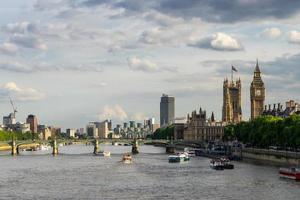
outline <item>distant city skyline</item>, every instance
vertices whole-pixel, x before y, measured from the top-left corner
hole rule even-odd
[[[266,90],[266,104],[283,103],[291,99],[300,102],[300,49],[300,28],[298,23],[300,19],[300,2],[294,1],[287,2],[274,0],[266,1],[232,0],[222,4],[216,1],[168,0],[142,2],[138,0],[105,1],[89,0],[13,0],[0,2],[1,19],[0,24],[0,116],[6,116],[12,112],[9,97],[13,99],[18,110],[16,115],[17,121],[25,122],[30,113],[38,117],[38,123],[62,127],[61,129],[85,127],[88,122],[112,119],[114,124],[131,120],[143,121],[154,116],[158,123],[160,115],[160,98],[163,93],[176,97],[176,117],[183,117],[195,108],[205,107],[208,113],[214,112],[216,119],[222,119],[222,84],[225,76],[229,78],[232,64],[238,71],[233,78],[241,77],[242,87],[242,100],[243,120],[250,119],[250,87],[257,58]]]

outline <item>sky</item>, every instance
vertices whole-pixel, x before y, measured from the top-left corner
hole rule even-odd
[[[222,85],[225,77],[230,78],[231,64],[239,70],[233,77],[242,79],[242,102],[243,120],[250,118],[250,101],[249,90],[257,58],[266,88],[266,104],[283,103],[289,99],[300,100],[300,1],[288,0],[183,0],[50,0],[0,1],[0,115],[4,116],[12,111],[9,101],[10,96],[18,110],[17,120],[23,122],[28,114],[36,114],[40,124],[59,126],[63,128],[82,128],[90,121],[100,121],[109,118],[115,123],[131,120],[141,121],[152,116],[159,120],[159,106],[160,98],[163,92],[176,97],[176,117],[183,117],[194,110],[201,107],[209,113],[214,112],[217,119],[221,120],[222,102]]]

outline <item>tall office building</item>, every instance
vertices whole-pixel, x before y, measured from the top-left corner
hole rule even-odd
[[[175,117],[175,97],[172,97],[165,94],[163,94],[161,98],[160,107],[160,126],[162,127],[172,123]]]
[[[38,131],[38,124],[37,117],[34,115],[30,114],[30,116],[29,114],[26,120],[26,123],[30,124],[30,129],[31,133],[37,133]]]

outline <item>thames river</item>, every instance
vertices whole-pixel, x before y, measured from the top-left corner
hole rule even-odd
[[[257,165],[239,162],[235,162],[235,170],[216,171],[209,168],[209,159],[201,157],[192,157],[190,161],[185,163],[168,163],[168,158],[164,148],[149,146],[140,146],[141,153],[134,156],[132,164],[124,164],[120,162],[122,154],[131,150],[131,146],[122,146],[100,145],[101,149],[111,151],[112,157],[106,158],[92,155],[93,146],[77,145],[72,145],[58,148],[61,154],[55,157],[49,155],[51,151],[21,152],[21,156],[11,157],[8,152],[0,152],[0,199],[125,199],[173,199],[234,200],[295,200],[300,198],[300,182],[280,179],[277,173],[279,168],[275,167]]]

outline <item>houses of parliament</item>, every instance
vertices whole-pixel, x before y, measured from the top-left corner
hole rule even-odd
[[[225,79],[223,83],[223,97],[222,120],[223,122],[232,123],[237,123],[242,121],[242,109],[241,102],[242,84],[240,78],[234,81],[232,76],[231,80]],[[251,112],[251,120],[263,114],[264,109],[265,93],[265,87],[261,77],[261,72],[257,61],[254,72],[252,82],[250,86],[250,90]]]

